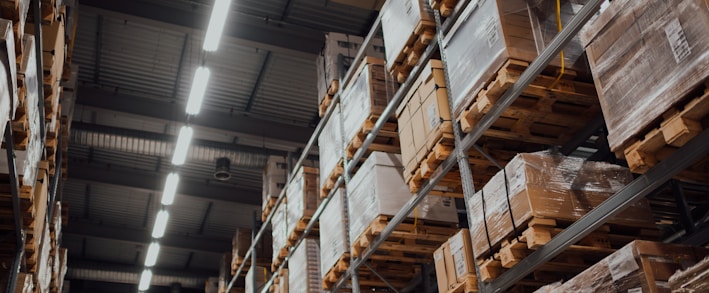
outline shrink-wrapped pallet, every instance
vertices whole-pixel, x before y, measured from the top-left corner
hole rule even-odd
[[[0,96],[0,130],[4,134],[5,128],[9,119],[14,117],[15,110],[19,104],[17,90],[17,82],[16,57],[14,39],[12,28],[12,22],[4,19],[0,19],[0,65],[3,65],[0,69]]]
[[[341,115],[339,107],[336,107],[329,119],[324,126],[323,129],[318,138],[319,164],[319,181],[321,190],[328,190],[331,188],[324,188],[329,185],[328,181],[340,164],[343,157],[344,151],[343,138],[341,120]]]
[[[246,254],[249,250],[252,243],[252,231],[251,229],[239,227],[236,232],[232,241],[232,251],[231,268],[232,272],[235,272],[243,261]],[[269,263],[268,258],[271,257],[273,252],[272,235],[264,234],[256,246],[257,256],[257,264],[262,263]],[[250,262],[250,259],[247,263],[247,266]]]
[[[495,0],[491,1],[482,1],[467,6],[443,42],[443,46],[449,60],[457,60],[449,63],[447,69],[450,80],[450,88],[456,118],[475,96],[505,63],[509,59],[513,59],[531,62],[538,56],[538,48],[542,49],[554,35],[548,29],[551,25],[555,25],[556,15],[544,8],[553,1],[531,1],[531,11],[525,0]],[[564,48],[565,67],[574,68],[582,51],[577,40],[572,40],[570,45]],[[579,1],[563,0],[562,5],[562,22],[566,25],[580,6]],[[561,66],[560,58],[555,58],[550,64],[554,66]],[[541,25],[534,29],[532,23]],[[536,16],[537,11],[543,14]],[[585,67],[582,62],[579,67]],[[535,36],[540,39],[535,41]]]
[[[471,238],[476,258],[484,255],[516,231],[519,233],[525,230],[527,222],[534,218],[554,219],[563,222],[574,222],[627,185],[633,178],[628,169],[620,166],[599,162],[585,162],[582,158],[567,157],[546,152],[519,154],[489,181],[484,187],[468,200]],[[627,227],[648,228],[653,227],[654,223],[648,201],[644,199],[639,201],[607,222]]]
[[[687,293],[698,292],[709,292],[709,257],[705,257],[703,260],[692,266],[683,270],[679,270],[670,277],[668,281],[670,288],[673,292]]]
[[[319,227],[320,231],[320,260],[322,277],[324,277],[349,250],[347,214],[345,207],[346,200],[343,188],[339,188],[322,213],[320,217]]]
[[[473,255],[470,237],[468,229],[462,229],[433,253],[433,255],[439,292],[446,292],[457,287],[461,284],[467,288],[477,288],[477,280],[475,276],[475,262]],[[462,284],[466,282],[471,284]]]
[[[289,273],[288,280],[289,284],[288,289],[290,293],[314,293],[321,292],[321,277],[320,270],[318,241],[313,239],[305,239],[295,250],[289,260]]]
[[[327,94],[333,81],[338,81],[342,79],[352,64],[364,41],[363,37],[333,32],[329,32],[325,34],[325,42],[324,47],[316,59],[318,96],[319,105]],[[384,46],[382,38],[374,37],[369,47],[366,48],[365,56],[380,58],[384,58]]]
[[[267,268],[258,266],[256,266],[255,270],[249,270],[245,277],[245,292],[260,292],[265,284],[270,278],[270,274]]]
[[[572,292],[614,292],[619,293],[632,292],[671,292],[667,281],[676,270],[686,268],[696,263],[709,254],[709,249],[684,245],[668,244],[637,240],[630,243],[560,286],[549,291],[553,293]]]
[[[402,176],[402,164],[400,155],[378,152],[373,152],[352,178],[348,187],[348,207],[350,211],[349,235],[350,239],[357,239],[371,223],[380,215],[394,216],[412,196]],[[454,201],[449,197],[426,196],[408,217],[439,222],[452,223],[458,223],[457,212]]]
[[[289,184],[287,188],[287,230],[289,236],[295,232],[302,231],[302,227],[297,226],[306,224],[314,213],[320,203],[318,177],[318,169],[310,167],[300,167],[295,173],[293,179]]]
[[[278,260],[281,250],[286,247],[287,237],[287,214],[286,203],[281,203],[275,211],[274,215],[271,222],[272,226],[272,244],[273,257],[272,259],[274,263]]]
[[[410,39],[424,22],[428,26],[435,25],[433,12],[426,0],[389,0],[383,6],[381,12],[382,30],[384,37],[384,41],[387,64],[388,69],[391,70],[393,65],[402,61],[405,49],[410,43]]]
[[[601,104],[608,131],[608,141],[612,151],[621,151],[637,135],[669,110],[709,77],[709,8],[705,0],[663,1],[659,0],[643,1],[621,0],[612,2],[605,11],[585,28],[581,35],[584,42]]]
[[[266,163],[262,177],[262,185],[263,183],[262,196],[263,200],[262,205],[262,210],[266,211],[269,206],[280,194],[285,186],[288,177],[288,167],[285,157],[277,156],[269,156]]]

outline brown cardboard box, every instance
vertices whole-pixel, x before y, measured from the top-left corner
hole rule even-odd
[[[447,242],[446,242],[434,252],[433,256],[438,288],[438,292],[447,292],[448,288],[448,280],[446,270],[447,272],[446,266],[446,262],[444,258],[444,250],[447,246]]]
[[[662,1],[658,0],[643,1],[619,0],[611,3],[605,11],[586,27],[581,36],[584,41],[607,127],[609,144],[612,151],[622,151],[628,144],[668,110],[679,102],[690,92],[709,77],[709,27],[709,6],[705,0]]]
[[[641,292],[671,292],[667,281],[674,272],[692,265],[708,255],[709,251],[705,248],[693,247],[684,245],[668,244],[636,240],[627,245],[560,286],[550,291],[554,293],[569,292]]]
[[[434,252],[434,262],[435,266],[439,292],[447,292],[467,281],[471,277],[475,277],[475,269],[471,242],[470,237],[470,233],[468,229],[461,229],[458,233],[451,238]]]
[[[679,270],[668,279],[669,285],[672,292],[709,292],[709,257],[707,257],[695,265],[690,267],[685,270]]]

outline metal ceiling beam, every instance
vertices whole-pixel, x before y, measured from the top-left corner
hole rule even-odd
[[[271,51],[267,51],[265,56],[257,78],[252,89],[247,105],[244,111],[246,112],[250,112],[253,106],[254,101],[264,79],[266,70],[267,70],[270,62],[271,56]]]
[[[190,121],[194,125],[259,136],[291,142],[298,144],[304,144],[313,132],[313,128],[278,122],[239,115],[231,115],[227,113],[202,109],[199,115]],[[137,96],[109,91],[81,85],[78,90],[77,104],[117,111],[137,115],[172,121],[178,118],[173,113],[184,113],[185,105],[168,102],[167,98],[161,100],[142,98]]]
[[[150,229],[143,230],[126,228],[97,224],[76,219],[72,219],[71,224],[63,228],[63,233],[68,236],[71,235],[82,237],[98,238],[138,244],[144,245],[147,251],[147,244],[153,240]],[[197,237],[166,234],[160,241],[160,246],[194,251],[223,254],[231,249],[231,238],[225,238],[218,239],[201,236]]]
[[[324,41],[324,34],[320,31],[301,27],[281,21],[270,19],[265,16],[259,16],[242,13],[234,10],[232,4],[232,12],[226,23],[224,35],[254,43],[257,48],[276,51],[278,47],[305,53],[314,58],[321,48]],[[202,5],[198,4],[186,9],[147,1],[101,0],[82,0],[82,6],[90,6],[111,11],[149,19],[169,24],[205,31],[208,23],[208,19],[211,13],[211,5]]]
[[[144,191],[160,192],[162,188],[161,183],[164,179],[166,174],[161,173],[149,172],[135,170],[102,164],[78,164],[72,164],[69,177],[73,179],[77,179],[127,187],[137,189]],[[187,179],[181,179],[178,189],[178,194],[202,198],[209,200],[217,200],[244,204],[249,205],[260,206],[262,196],[260,192],[252,190],[241,189],[233,187],[218,186],[208,184],[202,181],[195,181]]]

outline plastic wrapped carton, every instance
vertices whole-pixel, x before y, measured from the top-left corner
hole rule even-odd
[[[290,293],[306,293],[321,292],[321,279],[319,259],[319,252],[318,241],[313,239],[305,239],[295,250],[289,260],[288,288]]]
[[[260,292],[263,287],[270,277],[270,274],[267,268],[257,266],[255,270],[249,270],[245,277],[245,292]],[[255,278],[255,283],[253,282]]]
[[[232,241],[232,251],[231,270],[234,272],[242,262],[252,243],[252,229],[244,228],[239,227],[236,232]],[[257,257],[258,259],[257,264],[262,263],[268,263],[268,259],[273,253],[272,235],[264,234],[256,247],[257,251]]]
[[[470,236],[468,229],[461,229],[457,234],[452,237],[438,249],[433,254],[439,292],[447,292],[459,284],[468,281],[477,280],[475,277],[475,270],[474,261]],[[468,287],[477,288],[476,281]]]
[[[28,137],[26,148],[19,148],[15,153],[17,162],[21,162],[18,175],[22,175],[22,184],[28,186],[32,186],[37,178],[37,168],[44,149],[40,134],[40,115],[38,105],[39,98],[38,93],[38,86],[39,78],[37,74],[34,36],[28,34],[23,37],[23,44],[24,51],[22,55],[22,61],[19,68],[18,74],[21,75],[24,81],[24,101],[20,107],[23,107],[22,112],[26,115],[29,128],[25,130]]]
[[[317,168],[307,167],[300,167],[296,172],[294,177],[287,188],[287,200],[288,204],[287,211],[287,227],[288,235],[291,235],[296,229],[298,223],[304,220],[309,220],[314,213],[320,203],[318,178],[319,176]]]
[[[408,44],[410,39],[421,22],[435,23],[433,12],[428,4],[426,0],[388,0],[381,9],[382,30],[384,37],[385,50],[388,70],[391,70],[393,65],[401,61],[404,57],[402,53]]]
[[[670,288],[673,292],[680,292],[684,293],[697,292],[709,292],[709,257],[705,257],[703,260],[692,266],[683,270],[679,270],[670,277],[668,281]]]
[[[320,234],[320,249],[321,271],[323,278],[335,265],[342,256],[349,251],[349,245],[347,228],[348,228],[345,205],[345,199],[344,189],[340,188],[331,200],[321,215],[319,224]]]
[[[450,88],[456,118],[477,94],[505,63],[509,59],[514,59],[531,62],[538,56],[538,48],[542,49],[555,34],[547,29],[555,24],[556,14],[552,15],[545,7],[550,1],[533,1],[529,8],[525,0],[498,0],[494,1],[479,1],[467,6],[443,42],[443,46],[449,59],[458,62],[450,62],[447,69],[450,77]],[[575,46],[573,42],[564,49],[565,67],[573,68],[578,60],[574,59],[581,55],[580,46]],[[574,7],[578,7],[575,1],[563,1],[563,23],[567,23],[574,14]],[[554,66],[561,66],[560,58],[556,58],[550,64]],[[537,30],[533,28],[532,23],[537,24]],[[541,38],[535,41],[535,36]],[[533,15],[538,12],[542,15]]]
[[[287,236],[287,211],[286,204],[282,202],[278,207],[275,212],[271,222],[272,226],[272,244],[273,258],[274,264],[277,260],[281,249],[286,248]]]
[[[318,101],[319,105],[325,96],[332,81],[338,81],[342,79],[353,62],[354,59],[359,51],[364,40],[363,37],[333,32],[329,32],[325,34],[325,46],[316,60],[317,71]],[[380,38],[374,38],[370,46],[366,48],[365,56],[384,59],[384,52],[383,40]]]
[[[3,96],[0,100],[0,130],[4,131],[8,120],[14,117],[15,110],[19,103],[17,89],[17,72],[15,46],[14,37],[12,27],[12,21],[0,19],[0,64],[2,65],[0,79],[1,83],[0,88],[0,92]]]
[[[379,215],[394,216],[412,196],[402,176],[401,155],[378,152],[373,152],[352,178],[348,190],[348,205],[350,216],[349,236],[351,240],[358,238],[363,232]],[[408,217],[441,222],[458,223],[457,213],[454,201],[449,197],[427,196],[419,205],[416,212],[412,212]]]
[[[277,198],[280,194],[285,186],[288,177],[288,167],[285,157],[275,156],[269,156],[262,176],[263,188],[263,209],[265,209],[268,202],[271,198]]]
[[[620,190],[633,179],[627,168],[606,163],[586,162],[582,159],[543,152],[519,154],[489,181],[484,187],[468,200],[471,236],[476,259],[490,252],[490,244],[494,247],[514,233],[510,212],[514,218],[517,232],[520,233],[526,229],[526,223],[533,218],[545,218],[565,222],[574,222],[606,199]],[[648,201],[642,199],[608,222],[626,227],[653,227],[654,223]]]
[[[686,268],[699,261],[709,254],[707,249],[683,245],[669,244],[637,240],[630,243],[560,286],[550,291],[554,293],[571,292],[670,292],[667,280],[676,270]]]
[[[709,77],[709,8],[704,0],[662,1],[658,0],[644,1],[621,0],[612,2],[581,34],[588,56],[608,131],[608,141],[612,151],[620,151],[647,127]]]
[[[319,163],[320,174],[319,175],[320,189],[322,190],[328,182],[329,178],[343,157],[344,150],[340,110],[337,106],[326,123],[318,139]]]

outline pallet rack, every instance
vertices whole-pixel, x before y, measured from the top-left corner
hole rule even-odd
[[[490,127],[505,109],[509,107],[522,92],[591,18],[601,5],[602,0],[590,0],[538,56],[522,74],[519,79],[498,101],[492,108],[469,133],[463,136],[459,123],[454,123],[455,151],[437,169],[434,176],[425,181],[419,192],[408,201],[361,256],[352,260],[349,268],[333,288],[333,293],[351,279],[353,285],[352,292],[359,292],[357,271],[362,266],[367,266],[366,262],[383,242],[406,217],[423,199],[444,176],[449,171],[457,164],[460,170],[463,189],[466,201],[475,194],[471,171],[466,158],[467,153]],[[499,292],[504,291],[573,244],[587,235],[625,208],[643,198],[699,159],[709,154],[709,130],[705,130],[668,158],[638,178],[556,236],[551,241],[491,282],[479,282],[479,292]],[[451,16],[442,24],[439,12],[435,11],[437,32],[437,36],[426,49],[417,65],[412,69],[412,73],[401,86],[364,141],[361,149],[356,152],[352,160],[346,160],[344,174],[339,177],[333,189],[323,201],[308,224],[303,235],[296,243],[294,247],[298,246],[312,229],[339,186],[353,173],[354,163],[359,161],[389,117],[398,106],[427,62],[438,48],[447,33],[460,15],[465,5],[477,5],[477,1],[460,1]],[[340,98],[341,90],[353,77],[354,70],[362,60],[365,51],[360,49],[353,65],[341,82],[341,86],[307,144],[294,169],[300,166],[309,153]],[[564,154],[570,154],[604,124],[602,119],[598,117],[580,132],[566,145],[561,149]],[[249,258],[273,216],[272,212],[267,218],[262,228],[255,236],[251,247],[244,259]],[[377,17],[361,48],[368,47],[373,37],[381,28],[381,17]],[[244,262],[228,285],[227,292],[231,289],[244,266]],[[286,193],[282,192],[276,202],[276,207],[283,202]],[[439,50],[445,67],[447,61],[444,50]],[[266,284],[267,288],[273,281],[278,272],[274,272],[274,277]],[[697,240],[690,236],[687,241]],[[446,74],[446,84],[450,83]],[[480,276],[476,263],[476,270]],[[292,180],[290,175],[288,182]]]

